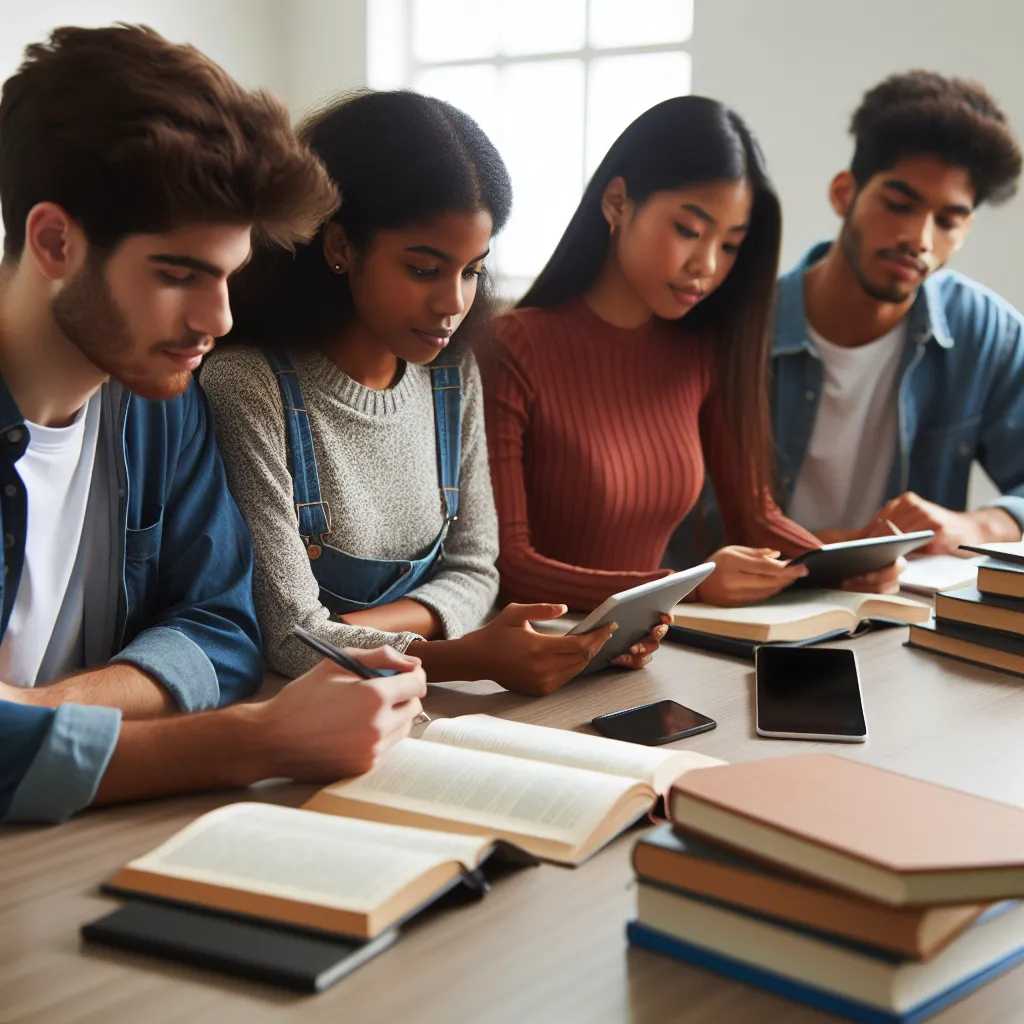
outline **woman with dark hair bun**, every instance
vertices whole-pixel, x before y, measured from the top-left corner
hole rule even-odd
[[[771,497],[772,465],[767,380],[770,320],[781,238],[781,210],[756,142],[738,114],[713,99],[691,96],[669,99],[642,114],[619,137],[600,164],[546,267],[515,309],[495,321],[498,348],[493,372],[488,373],[488,435],[500,533],[499,567],[503,594],[512,600],[559,600],[586,611],[613,593],[663,576],[671,570],[659,567],[667,543],[711,477],[730,545],[711,555],[718,568],[698,589],[697,599],[720,604],[745,604],[772,596],[807,572],[785,560],[818,545],[817,539],[781,514]],[[851,587],[888,590],[896,584],[896,571],[848,582]]]
[[[525,693],[547,693],[579,672],[611,633],[605,628],[585,636],[553,637],[535,633],[529,620],[558,617],[564,605],[513,606],[479,629],[497,594],[497,527],[488,468],[479,373],[465,338],[488,320],[486,260],[491,242],[510,216],[511,186],[504,164],[490,140],[467,114],[440,100],[402,91],[359,93],[336,102],[307,120],[298,133],[323,162],[342,196],[341,207],[312,242],[293,253],[261,248],[231,288],[236,323],[228,344],[205,364],[201,379],[213,409],[229,481],[255,543],[254,593],[269,664],[288,677],[303,673],[318,657],[292,636],[297,625],[334,644],[364,647],[391,646],[421,658],[429,680],[488,678]]]

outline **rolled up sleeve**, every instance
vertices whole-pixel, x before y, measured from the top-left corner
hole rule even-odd
[[[220,697],[217,672],[211,660],[199,644],[179,630],[168,626],[160,626],[143,631],[126,647],[111,659],[112,663],[124,662],[132,664],[156,677],[171,694],[180,709],[189,712],[218,707]]]

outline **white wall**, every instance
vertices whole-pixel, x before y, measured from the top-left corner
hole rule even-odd
[[[827,186],[834,173],[847,166],[853,149],[846,126],[864,91],[890,73],[919,67],[981,80],[999,100],[1020,135],[1024,136],[1024,77],[1021,73],[1020,39],[1024,38],[1024,3],[1013,0],[858,0],[854,5],[831,0],[696,0],[694,37],[692,43],[694,91],[720,99],[735,107],[749,122],[761,141],[783,202],[784,227],[783,265],[791,265],[811,242],[834,235],[838,225],[827,202]],[[974,231],[952,265],[990,286],[1024,310],[1024,271],[1020,244],[1024,236],[1024,197],[1002,207],[980,209]]]

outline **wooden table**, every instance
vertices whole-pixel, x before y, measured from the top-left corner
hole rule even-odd
[[[82,948],[77,928],[115,906],[96,886],[128,860],[149,850],[198,814],[240,795],[217,794],[86,813],[61,828],[7,830],[0,841],[0,1024],[19,1022],[219,1022],[482,1022],[604,1022],[711,1024],[813,1024],[833,1017],[626,945],[623,931],[634,905],[629,854],[637,833],[627,834],[577,870],[546,865],[505,878],[483,902],[443,912],[409,928],[400,944],[318,997],[302,997],[134,956]],[[584,727],[594,715],[669,696],[717,719],[718,729],[684,742],[687,747],[734,761],[825,749],[1024,806],[1024,681],[902,648],[905,629],[872,634],[856,641],[871,739],[864,745],[830,745],[760,739],[754,734],[752,665],[668,645],[646,671],[582,680],[541,701],[520,697],[485,683],[433,687],[426,707],[435,715],[481,712],[570,729]],[[1024,1019],[1024,969],[1019,968],[934,1019],[945,1024],[1001,1024]],[[247,794],[296,805],[314,788],[287,784]]]

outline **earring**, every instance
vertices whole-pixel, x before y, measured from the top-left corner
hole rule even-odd
[[[335,263],[332,267],[333,272],[336,274],[342,273],[342,265],[339,263]]]

